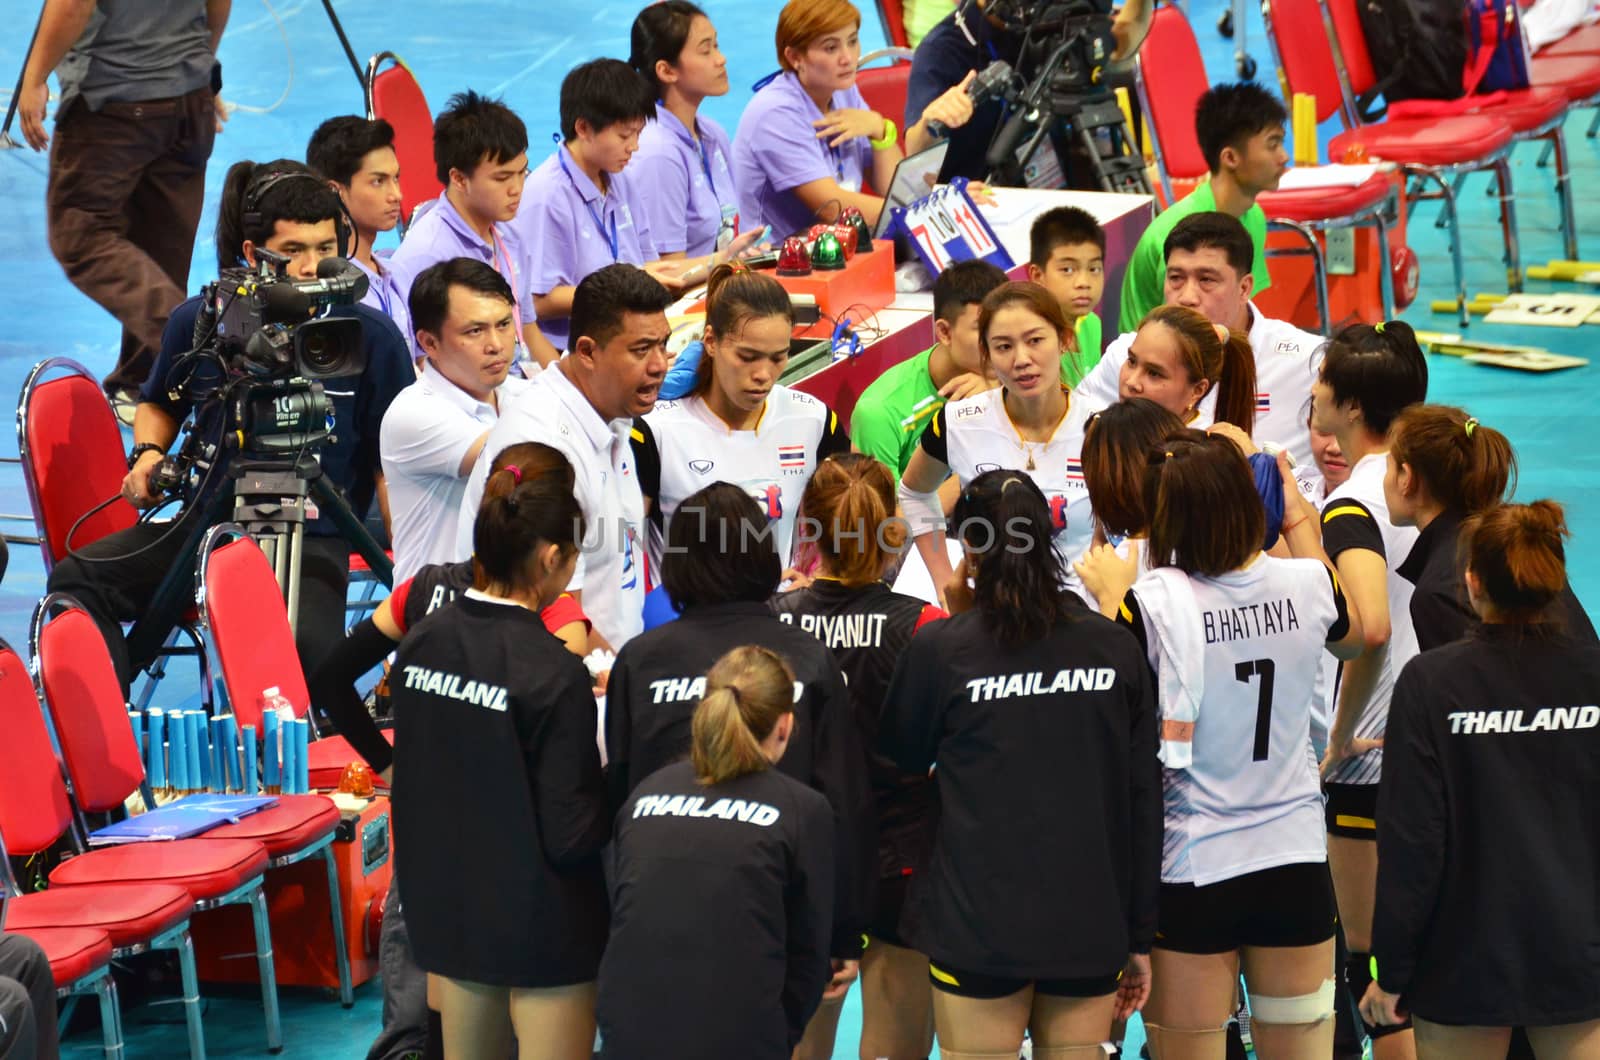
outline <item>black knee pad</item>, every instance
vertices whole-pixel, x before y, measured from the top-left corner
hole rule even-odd
[[[1359,1012],[1360,1003],[1373,979],[1371,968],[1372,958],[1370,953],[1360,952],[1350,952],[1345,963],[1345,978],[1346,986]],[[1367,1035],[1374,1040],[1399,1032],[1410,1030],[1413,1024],[1409,1018],[1399,1025],[1378,1027],[1366,1022],[1364,1017],[1361,1022]]]

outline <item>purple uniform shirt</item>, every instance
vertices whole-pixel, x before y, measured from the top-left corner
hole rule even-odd
[[[707,256],[718,249],[718,234],[726,227],[729,239],[738,232],[738,208],[731,165],[732,148],[724,128],[705,115],[697,115],[698,141],[687,127],[663,105],[658,102],[655,121],[647,124],[640,137],[639,149],[630,162],[626,174],[641,191],[657,256],[683,252],[689,257]]]
[[[498,223],[493,226],[494,241],[486,243],[457,211],[444,192],[412,222],[401,244],[387,262],[402,300],[408,300],[411,287],[418,275],[432,265],[458,257],[465,257],[482,261],[497,269],[510,285],[517,300],[518,343],[521,347],[521,327],[538,320],[533,304],[532,266],[524,249],[525,245],[509,223]],[[407,335],[415,346],[414,335]]]
[[[376,273],[355,257],[348,259],[367,275],[370,289],[360,302],[388,316],[395,322],[414,358],[418,355],[415,336],[411,323],[407,299],[408,291],[402,291],[393,272],[389,252],[374,252],[381,271]]]
[[[793,193],[794,188],[819,179],[833,178],[846,190],[860,190],[872,166],[872,147],[865,137],[831,148],[817,138],[813,123],[824,116],[791,72],[784,72],[758,91],[744,110],[736,134],[733,153],[735,183],[739,197],[741,226],[747,230],[769,224],[778,239],[809,227],[814,221],[813,213]],[[857,86],[832,94],[831,108],[868,108]]]
[[[517,218],[511,224],[525,246],[529,248],[533,272],[532,290],[542,295],[562,286],[575,286],[593,271],[617,262],[639,265],[657,259],[646,210],[627,173],[609,175],[609,193],[604,194],[589,180],[564,145],[529,174]],[[540,320],[540,328],[558,350],[567,349],[569,324],[568,318]]]

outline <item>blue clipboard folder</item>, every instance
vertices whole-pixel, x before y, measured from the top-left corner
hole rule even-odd
[[[133,842],[166,841],[191,837],[224,824],[233,823],[248,815],[278,802],[277,796],[255,796],[206,794],[202,793],[188,796],[150,811],[97,830],[90,835],[89,843],[92,847]]]

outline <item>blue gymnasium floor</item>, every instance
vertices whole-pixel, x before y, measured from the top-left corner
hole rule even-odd
[[[437,111],[451,92],[468,87],[502,96],[528,120],[535,164],[551,148],[561,76],[576,62],[598,55],[626,56],[628,27],[638,6],[633,2],[576,5],[547,0],[531,6],[503,0],[342,0],[336,6],[359,57],[388,48],[407,58]],[[301,157],[309,133],[323,117],[361,110],[361,93],[320,5],[310,0],[281,0],[275,15],[264,0],[237,0],[221,50],[227,73],[225,99],[271,112],[237,112],[219,140],[210,167],[208,200],[214,202],[228,164],[243,158]],[[1591,405],[1600,365],[1539,376],[1432,358],[1432,399],[1462,405],[1511,437],[1521,460],[1520,498],[1555,497],[1564,503],[1576,534],[1569,552],[1575,589],[1586,601],[1600,600],[1600,565],[1587,557],[1600,497],[1600,457],[1586,440],[1595,432]],[[27,150],[0,152],[0,196],[13,220],[0,229],[0,395],[15,395],[29,367],[45,356],[68,354],[102,375],[113,363],[119,334],[112,320],[66,282],[47,247],[43,211],[46,159]],[[381,990],[375,981],[358,990],[356,1008],[346,1012],[319,990],[283,989],[284,1060],[338,1060],[361,1057],[379,1026]],[[777,0],[705,0],[728,54],[733,93],[706,106],[732,132],[751,83],[774,67],[770,49]],[[247,989],[208,987],[206,1028],[210,1056],[264,1056],[259,996]],[[1525,264],[1561,256],[1550,177],[1534,168],[1535,148],[1523,147],[1515,158]],[[1482,178],[1473,178],[1462,201],[1470,292],[1493,291],[1503,285],[1498,224]],[[1410,238],[1423,262],[1423,292],[1407,318],[1419,327],[1455,330],[1449,318],[1428,313],[1427,301],[1449,295],[1449,259],[1431,207],[1423,207],[1410,227]],[[29,615],[45,584],[37,550],[13,545],[10,570],[0,590],[0,636],[21,648]],[[174,1005],[125,1006],[129,1060],[184,1056],[182,1018]],[[1600,204],[1583,190],[1600,177],[1600,145],[1583,137],[1587,113],[1568,123],[1585,256],[1600,259]],[[1590,355],[1588,329],[1520,328],[1474,324],[1471,334],[1488,340],[1542,345],[1557,352]],[[1220,0],[1191,0],[1190,12],[1214,79],[1232,78],[1234,47],[1214,30]],[[22,60],[27,4],[15,5],[13,31],[0,37],[0,80],[13,77]],[[98,1056],[99,1022],[92,1014],[78,1020],[64,1050],[72,1057]],[[208,209],[196,248],[191,290],[213,277],[212,209]],[[14,464],[0,467],[0,511],[23,514],[29,509]],[[1250,10],[1248,48],[1270,84],[1272,64],[1257,10]],[[853,994],[840,1027],[838,1057],[854,1056],[861,1012]],[[863,30],[864,51],[880,46],[883,36],[871,16]],[[174,680],[168,694],[185,695]]]

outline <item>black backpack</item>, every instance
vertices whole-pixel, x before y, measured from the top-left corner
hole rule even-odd
[[[1357,108],[1364,122],[1381,119],[1389,102],[1412,99],[1453,100],[1464,96],[1463,78],[1468,52],[1466,6],[1461,0],[1355,0],[1358,14],[1377,82],[1357,99]],[[1376,102],[1379,95],[1386,101],[1382,106]]]

